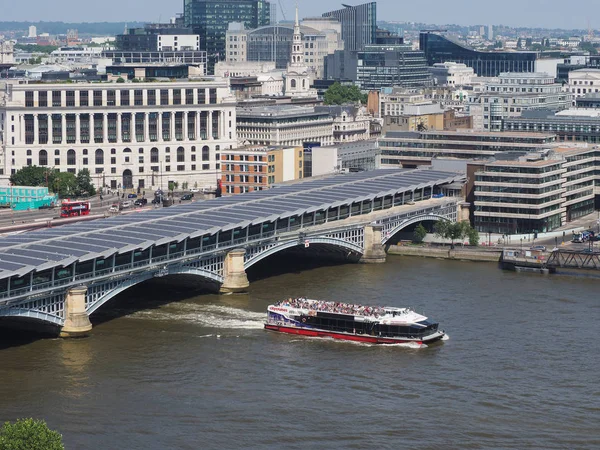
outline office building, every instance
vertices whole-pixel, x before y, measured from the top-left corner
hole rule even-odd
[[[333,125],[334,143],[337,144],[359,141],[371,139],[373,136],[371,135],[372,129],[379,130],[378,136],[381,131],[381,127],[380,122],[366,113],[366,108],[352,105],[343,105],[345,106],[334,105],[330,106],[319,106],[315,107],[315,111],[320,112],[326,112],[335,119]]]
[[[558,148],[551,151],[522,154],[516,158],[486,163],[481,170],[475,172],[474,213],[474,225],[477,230],[484,233],[515,234],[549,232],[574,219],[592,213],[594,209],[594,189],[596,160],[600,153],[599,148]]]
[[[2,65],[8,66],[14,64],[14,47],[12,42],[8,40],[4,40],[0,39],[0,69],[2,69]]]
[[[473,117],[474,129],[479,130],[502,131],[502,119],[521,115],[523,111],[531,109],[540,109],[549,108],[558,110],[571,107],[573,97],[571,93],[563,91],[562,85],[554,82],[554,78],[544,73],[502,73],[496,78],[491,80],[483,86],[483,92],[473,93],[469,100],[469,111]]]
[[[226,34],[227,47],[226,60],[230,62],[257,62],[274,61],[277,69],[285,69],[291,60],[294,32],[294,25],[281,24],[268,26],[250,30],[245,29],[237,24],[231,24]],[[304,63],[319,77],[323,77],[325,60],[327,55],[344,48],[340,33],[333,29],[327,29],[323,31],[301,24],[299,28],[304,57]],[[312,20],[311,24],[322,25],[321,21]],[[332,22],[328,18],[327,22]]]
[[[269,146],[297,146],[305,148],[311,148],[318,145],[330,145],[334,144],[333,129],[333,118],[325,111],[320,112],[311,107],[292,105],[277,105],[273,106],[242,107],[237,110],[237,136],[240,142],[245,144]]]
[[[525,111],[520,117],[511,117],[503,120],[503,130],[513,132],[524,132],[535,133],[542,132],[555,134],[558,140],[564,142],[574,142],[600,144],[600,110],[594,108],[590,109],[568,109],[557,112],[553,110],[546,109]]]
[[[373,45],[366,45],[362,51],[337,51],[332,55],[327,55],[326,66],[326,78],[337,80],[351,80],[362,90],[379,90],[386,87],[398,86],[408,88],[431,86],[433,82],[423,52],[412,50],[410,45],[391,46]]]
[[[194,34],[192,30],[175,23],[159,24],[146,24],[144,28],[132,28],[127,30],[125,34],[116,36],[116,46],[118,50],[125,52],[133,51],[138,52],[175,51],[200,51],[200,35]]]
[[[112,188],[166,188],[168,181],[214,187],[220,175],[220,151],[237,145],[235,102],[232,98],[226,81],[214,80],[193,81],[186,80],[174,82],[37,84],[12,85],[7,89],[0,107],[0,144],[3,150],[0,160],[0,182],[7,185],[9,176],[24,167],[34,165],[75,173],[82,169],[89,169],[96,187],[105,186]]]
[[[432,160],[437,157],[465,159],[484,159],[492,157],[499,153],[519,151],[528,152],[556,147],[556,136],[549,133],[544,134],[540,133],[504,133],[478,132],[470,130],[452,131],[389,132],[378,141],[381,152],[381,168],[415,168],[422,165],[430,165]]]
[[[274,184],[303,178],[304,154],[302,147],[245,146],[240,148],[223,151],[221,155],[222,179],[222,187],[224,195],[256,191],[266,189]]]
[[[600,68],[595,69],[591,68],[585,68],[583,69],[573,70],[568,73],[568,82],[566,88],[568,92],[570,92],[575,99],[591,93],[600,93]]]
[[[469,67],[465,64],[452,62],[445,62],[443,63],[436,63],[428,69],[431,72],[435,85],[440,86],[459,86],[470,85],[475,75],[473,68]]]
[[[362,50],[364,46],[376,43],[376,36],[377,24],[376,26],[377,13],[376,2],[372,2],[356,6],[343,5],[344,9],[328,12],[321,15],[324,17],[336,18],[341,23],[342,37],[346,50],[351,51],[357,51]]]
[[[380,152],[377,144],[377,140],[366,140],[357,142],[345,143],[321,147],[314,147],[311,152],[305,153],[305,167],[310,167],[312,176],[318,176],[333,173],[363,171],[369,171],[379,168],[378,159]]]
[[[428,30],[420,32],[420,50],[424,52],[428,65],[432,66],[437,63],[453,62],[463,63],[472,68],[479,77],[494,77],[504,72],[535,72],[538,52],[490,52],[475,50],[451,38],[445,32]]]
[[[209,60],[209,71],[211,74],[215,61],[225,60],[226,54],[226,33],[230,22],[242,22],[247,29],[253,29],[270,24],[271,6],[267,0],[184,0],[184,8],[183,21],[185,26],[192,29],[194,33],[200,35],[201,49],[207,51]]]

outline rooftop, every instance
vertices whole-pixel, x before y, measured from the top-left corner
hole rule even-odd
[[[154,245],[160,245],[237,229],[329,208],[363,201],[429,186],[450,183],[463,179],[462,175],[431,170],[393,169],[348,174],[310,181],[277,188],[153,210],[138,214],[117,216],[112,218],[68,225],[0,238],[0,279],[69,265],[75,262],[89,261],[98,258],[105,258],[135,250],[144,250]]]

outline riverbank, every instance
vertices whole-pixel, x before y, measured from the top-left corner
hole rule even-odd
[[[464,248],[455,246],[454,250],[449,247],[442,247],[412,246],[408,245],[404,246],[393,245],[388,248],[387,254],[407,256],[415,256],[444,259],[459,260],[482,262],[500,262],[502,255],[502,249],[494,249],[471,247]]]

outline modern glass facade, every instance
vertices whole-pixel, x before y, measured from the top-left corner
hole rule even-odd
[[[504,72],[535,72],[535,64],[538,57],[538,52],[485,52],[472,49],[461,43],[452,40],[439,31],[421,31],[420,36],[420,48],[425,54],[429,66],[438,63],[442,63],[451,61],[465,64],[473,69],[478,76],[487,77],[495,77]]]
[[[242,22],[249,30],[270,24],[271,6],[267,0],[184,0],[184,25],[192,28],[195,33],[200,35],[200,49],[208,51],[209,65],[209,71],[213,70],[214,62],[225,59],[226,32],[230,22]]]
[[[277,69],[284,69],[290,61],[290,56],[292,51],[293,31],[293,26],[269,26],[253,30],[248,32],[246,43],[246,60],[255,62],[274,61]]]
[[[428,87],[432,85],[433,81],[426,62],[423,52],[419,51],[413,51],[409,45],[389,46],[383,46],[369,45],[357,53],[358,62],[357,67],[356,82],[362,90],[378,90],[384,87],[399,86],[406,88],[421,87]]]
[[[365,45],[376,43],[376,32],[377,28],[376,21],[377,15],[376,10],[377,2],[371,2],[362,5],[354,6],[343,5],[344,9],[329,12],[322,14],[322,17],[331,17],[336,19],[342,24],[342,39],[344,40],[345,50],[352,51],[362,50]]]

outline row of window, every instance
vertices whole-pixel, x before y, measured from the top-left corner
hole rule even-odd
[[[81,106],[130,106],[135,105],[139,106],[146,105],[154,106],[161,105],[176,105],[217,104],[217,88],[209,88],[208,97],[206,94],[207,88],[189,89],[172,89],[104,89],[100,90],[34,91],[25,91],[25,107],[36,107],[35,98],[37,92],[37,107],[44,107]]]

